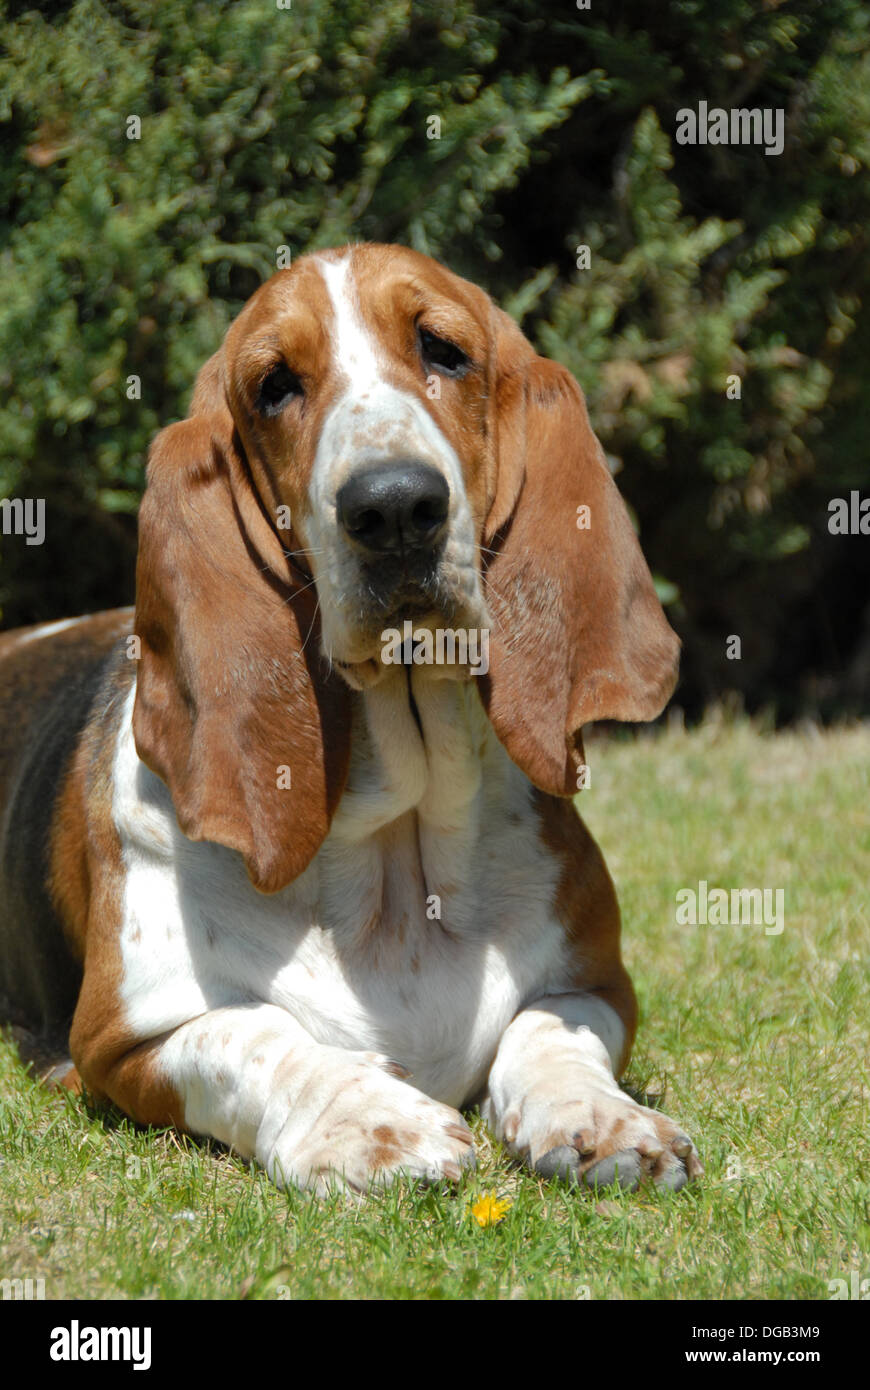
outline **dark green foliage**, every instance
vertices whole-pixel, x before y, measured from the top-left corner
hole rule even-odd
[[[195,373],[247,296],[274,270],[279,246],[301,251],[360,238],[408,242],[489,288],[547,354],[566,362],[586,390],[593,420],[615,465],[686,646],[684,699],[693,707],[731,686],[788,714],[801,706],[835,708],[867,701],[869,537],[829,536],[827,501],[868,483],[870,320],[870,68],[867,7],[859,0],[594,1],[590,10],[531,0],[297,1],[285,12],[266,0],[79,2],[35,11],[5,6],[0,74],[0,385],[0,495],[47,498],[46,545],[1,537],[0,599],[6,625],[130,600],[137,505],[148,441],[157,428],[184,413]],[[778,157],[756,146],[677,145],[676,111],[698,104],[786,108],[786,146]],[[727,635],[743,637],[743,661],[725,660]],[[726,376],[742,377],[742,399],[726,400]],[[576,269],[576,247],[591,246],[591,268]],[[141,378],[142,400],[127,399],[127,377]],[[127,139],[128,117],[141,117],[141,139]],[[431,116],[441,118],[441,140],[426,138]]]

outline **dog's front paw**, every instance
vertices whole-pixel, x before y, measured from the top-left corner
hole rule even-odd
[[[487,1117],[511,1152],[542,1176],[603,1188],[616,1180],[625,1190],[635,1190],[646,1177],[655,1184],[676,1191],[704,1173],[696,1148],[688,1136],[667,1116],[637,1103],[623,1091],[601,1066],[589,1061],[581,1038],[564,1034],[558,1047],[550,1050],[546,1065],[537,1070],[526,1067],[488,1105]]]
[[[265,1160],[268,1173],[279,1186],[294,1185],[321,1195],[336,1187],[362,1193],[373,1187],[384,1187],[402,1175],[432,1182],[444,1179],[458,1181],[464,1168],[475,1166],[471,1132],[459,1112],[426,1096],[397,1077],[393,1064],[370,1053],[364,1061],[353,1061],[341,1053],[333,1068],[327,1067],[320,1084],[308,1089],[283,1123]],[[316,1113],[305,1114],[307,1100],[314,1103]]]
[[[654,1184],[677,1191],[704,1172],[694,1145],[678,1125],[667,1116],[637,1103],[621,1091],[619,1095],[583,1093],[578,1085],[578,1099],[565,1102],[534,1097],[521,1109],[515,1144],[528,1163],[538,1174],[602,1188],[616,1181],[625,1190],[635,1190],[644,1178],[651,1178]]]

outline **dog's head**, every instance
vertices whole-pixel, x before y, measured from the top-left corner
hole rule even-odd
[[[537,356],[517,327],[483,292],[425,256],[399,247],[362,245],[309,256],[271,278],[249,301],[197,379],[189,418],[162,431],[153,444],[140,520],[136,629],[142,645],[133,727],[140,757],[169,784],[183,831],[240,849],[256,886],[272,892],[301,872],[324,839],[347,774],[350,688],[367,688],[385,676],[384,634],[411,619],[415,627],[488,633],[488,670],[479,677],[480,694],[499,739],[537,787],[561,796],[576,791],[582,723],[597,719],[647,720],[659,714],[675,682],[678,642],[665,620],[625,509],[590,427],[580,389],[565,368]],[[467,665],[431,673],[468,678]]]

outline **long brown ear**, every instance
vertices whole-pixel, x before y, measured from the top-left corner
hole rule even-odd
[[[574,795],[584,754],[580,732],[583,723],[601,719],[646,721],[660,714],[676,683],[679,643],[665,618],[629,518],[590,426],[581,390],[565,368],[535,355],[517,328],[500,315],[501,360],[494,395],[497,413],[499,494],[516,500],[506,520],[497,495],[495,523],[500,528],[491,540],[485,588],[492,619],[489,672],[479,690],[496,733],[513,759],[539,788],[556,795]]]
[[[349,694],[340,679],[327,675],[320,652],[314,587],[295,575],[252,487],[230,413],[210,377],[198,384],[193,403],[201,413],[161,431],[151,447],[147,486],[140,511],[135,632],[142,641],[132,730],[140,758],[169,785],[181,829],[193,840],[209,839],[242,852],[253,884],[263,892],[275,892],[303,871],[322,843],[343,788],[349,752]],[[204,371],[215,372],[214,358]]]

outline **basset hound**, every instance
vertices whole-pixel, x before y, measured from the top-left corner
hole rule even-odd
[[[66,1084],[110,1100],[137,1121],[213,1137],[261,1164],[278,1185],[362,1191],[402,1175],[455,1181],[473,1160],[472,1136],[460,1110],[477,1103],[496,1137],[540,1175],[589,1184],[654,1182],[676,1190],[702,1171],[694,1144],[672,1119],[638,1103],[617,1086],[636,1032],[636,999],[620,955],[620,918],[610,874],[571,800],[586,776],[580,726],[593,720],[647,721],[660,713],[675,685],[678,648],[573,377],[541,356],[486,294],[425,256],[401,247],[365,244],[306,255],[255,292],[197,378],[189,415],[155,437],[140,515],[135,608],[12,631],[0,637],[2,860],[0,983],[7,1018],[65,1044]],[[385,633],[405,633],[401,645],[388,660]]]

